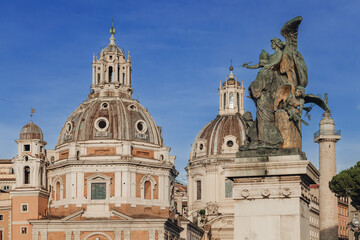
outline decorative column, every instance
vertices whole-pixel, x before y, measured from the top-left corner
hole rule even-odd
[[[48,239],[47,236],[47,230],[41,230],[41,240],[47,240]]]
[[[124,233],[124,240],[130,240],[130,230],[125,230]]]
[[[65,230],[65,240],[72,240],[72,231],[71,230],[67,230],[66,232]]]
[[[80,231],[75,231],[74,234],[74,240],[80,240]]]
[[[119,76],[118,71],[118,67],[119,65],[117,60],[116,60],[114,65],[113,76],[113,80],[114,78],[113,82],[116,83],[120,83],[119,77],[117,76]]]
[[[103,83],[105,82],[105,76],[104,65],[102,62],[101,67],[101,78],[100,82]]]
[[[336,173],[336,142],[341,139],[340,132],[336,132],[334,120],[330,117],[330,112],[325,112],[324,116],[319,125],[319,131],[314,136],[314,141],[319,143],[319,169],[320,173],[319,182],[319,191],[320,195],[319,199],[320,219],[320,240],[333,240],[338,239],[338,203],[337,198],[334,193],[333,194],[329,188],[329,182]]]
[[[93,64],[92,69],[93,67],[92,72],[92,82],[93,86],[95,83],[96,69],[95,64],[93,62],[92,66]]]

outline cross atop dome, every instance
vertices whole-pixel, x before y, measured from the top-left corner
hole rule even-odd
[[[113,23],[113,18],[112,21],[112,25],[110,29],[110,35],[111,33],[110,42],[111,45],[115,45],[115,39],[114,35],[115,33],[115,29]]]

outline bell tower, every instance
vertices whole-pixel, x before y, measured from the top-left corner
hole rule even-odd
[[[92,83],[91,88],[95,97],[101,97],[112,96],[130,98],[133,90],[132,85],[131,73],[132,71],[131,58],[128,52],[127,59],[124,53],[115,43],[115,29],[113,25],[110,30],[111,37],[110,38],[110,44],[101,51],[98,59],[94,54],[92,65]]]
[[[234,70],[233,66],[230,66],[229,71],[230,69],[230,74],[229,74],[227,79],[223,84],[220,80],[219,95],[219,115],[232,115],[237,113],[244,114],[245,110],[244,109],[244,95],[245,89],[242,82],[242,86],[236,79],[235,76],[232,71]]]
[[[26,221],[30,219],[41,219],[46,213],[49,193],[47,189],[46,178],[45,147],[47,143],[43,139],[43,134],[41,129],[31,121],[23,127],[20,134],[20,138],[16,142],[18,145],[18,154],[13,159],[13,167],[16,177],[16,184],[15,189],[11,191],[12,217],[12,239],[32,239],[32,226]]]

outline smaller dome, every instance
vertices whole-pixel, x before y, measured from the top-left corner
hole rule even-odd
[[[118,54],[123,55],[123,51],[118,47],[114,44],[109,44],[108,46],[103,49],[102,49],[101,53],[110,52],[116,52]]]
[[[41,128],[35,124],[31,121],[29,122],[31,123],[26,124],[22,129],[20,133],[20,140],[27,140],[34,139],[38,139],[42,141],[43,141],[43,134]]]
[[[234,114],[230,115],[219,115],[212,121],[205,126],[197,135],[193,144],[190,156],[190,160],[194,160],[200,157],[215,155],[219,155],[231,153],[236,153],[238,150],[238,146],[243,145],[245,140],[246,134],[246,124],[243,118],[240,114]]]

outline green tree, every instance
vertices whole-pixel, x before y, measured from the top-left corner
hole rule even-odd
[[[335,193],[336,195],[344,197],[349,197],[351,200],[351,204],[358,210],[360,210],[360,162],[356,162],[358,163],[354,166],[342,171],[338,174],[332,178],[332,179],[329,183],[329,187],[331,191]]]

